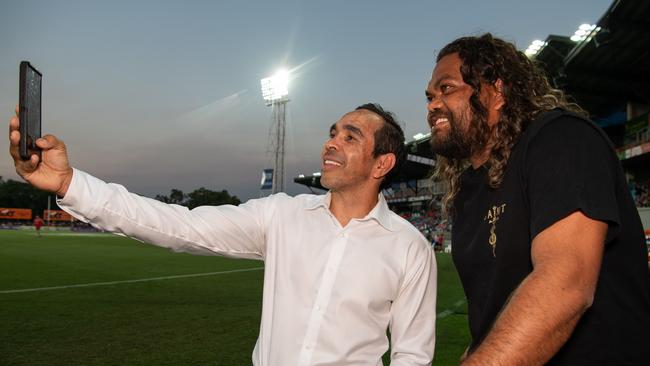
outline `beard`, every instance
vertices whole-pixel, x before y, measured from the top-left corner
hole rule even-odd
[[[466,112],[460,116],[448,112],[444,113],[430,114],[428,118],[433,124],[436,119],[440,117],[447,118],[449,127],[447,134],[442,131],[435,132],[435,128],[432,132],[430,141],[431,147],[434,153],[442,156],[448,159],[460,160],[469,158],[471,153],[471,143],[467,137],[460,131],[459,124],[463,124],[467,126],[469,131],[469,125],[473,123],[470,119],[475,119],[468,116]]]
[[[436,154],[451,160],[462,160],[470,158],[472,155],[483,150],[486,145],[489,135],[489,129],[485,120],[478,113],[469,113],[469,105],[468,109],[458,114],[452,112],[429,114],[428,119],[432,125],[438,117],[443,117],[448,118],[449,130],[446,136],[442,131],[436,134],[433,130],[430,141],[432,151]],[[461,131],[461,126],[466,126],[466,132]]]

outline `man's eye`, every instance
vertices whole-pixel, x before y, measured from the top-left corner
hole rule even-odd
[[[446,93],[449,92],[452,88],[452,86],[444,84],[440,86],[440,89],[442,93]]]
[[[350,135],[346,135],[345,137],[345,141],[350,141],[354,140],[354,137]]]
[[[335,136],[334,132],[330,132],[329,134],[329,138],[333,138]]]

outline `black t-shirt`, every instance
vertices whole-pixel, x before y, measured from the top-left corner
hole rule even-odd
[[[620,164],[605,134],[592,122],[558,109],[544,113],[529,125],[513,149],[500,188],[492,190],[487,184],[487,168],[468,168],[461,176],[460,190],[454,202],[453,239],[452,252],[468,301],[469,321],[474,349],[484,339],[510,295],[533,269],[531,259],[531,243],[535,236],[556,222],[579,210],[590,218],[605,222],[609,225],[602,264],[593,304],[582,317],[571,337],[549,364],[562,365],[644,365],[650,363],[650,277],[647,265],[644,233],[636,208],[628,190]]]

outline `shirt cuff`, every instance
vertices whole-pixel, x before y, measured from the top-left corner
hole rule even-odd
[[[88,223],[89,219],[93,217],[93,212],[97,210],[95,206],[98,201],[99,192],[91,192],[99,190],[97,188],[101,187],[104,182],[80,170],[73,168],[73,173],[71,181],[67,191],[64,197],[57,197],[56,202],[61,209],[81,221]]]

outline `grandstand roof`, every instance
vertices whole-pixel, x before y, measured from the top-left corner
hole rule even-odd
[[[547,39],[546,44],[534,58],[543,64],[556,87],[564,90],[575,98],[583,108],[587,109],[592,115],[601,116],[612,112],[614,108],[624,107],[628,101],[637,101],[647,104],[650,98],[650,1],[615,0],[596,25],[601,28],[595,35],[581,42],[573,42],[568,37],[551,35]]]

